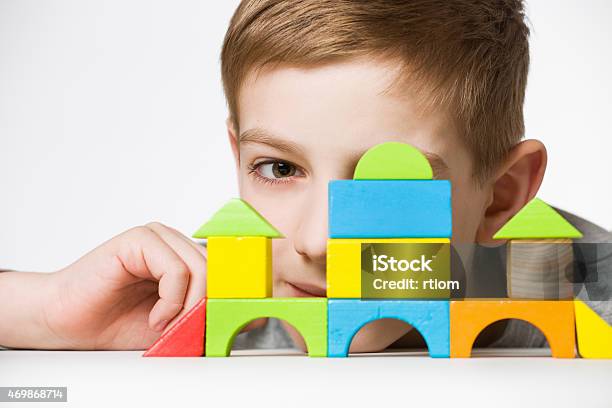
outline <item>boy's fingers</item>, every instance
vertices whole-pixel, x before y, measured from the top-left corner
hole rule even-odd
[[[188,310],[203,297],[205,296],[206,276],[206,248],[194,242],[175,229],[157,222],[146,224],[146,227],[151,229],[175,251],[189,267],[191,276],[185,298],[183,310]],[[247,332],[264,326],[267,322],[267,318],[263,318],[252,321],[240,331]],[[157,330],[162,330],[170,321],[163,321],[158,323],[157,327],[151,327]],[[180,313],[174,317],[176,318],[180,317]]]
[[[205,257],[207,256],[207,251],[206,246],[197,243],[187,237],[177,230],[172,227],[168,226],[164,226],[175,233],[187,242]]]
[[[182,308],[189,283],[190,275],[190,268],[183,260],[159,235],[149,228],[145,227],[137,227],[127,232],[127,245],[122,245],[119,251],[118,256],[127,272],[139,278],[159,281],[158,293],[160,298],[154,306],[149,315],[149,327],[156,329],[163,328],[167,322],[179,313]]]
[[[191,244],[190,240],[178,232],[160,223],[147,223],[147,227],[154,231],[167,244],[178,254],[188,267],[190,272],[190,278],[184,302],[184,308],[189,309],[205,296],[206,284],[206,259],[203,254],[199,251]]]

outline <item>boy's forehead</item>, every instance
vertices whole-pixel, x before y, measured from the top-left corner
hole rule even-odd
[[[407,86],[402,86],[402,90],[396,89],[399,77],[398,66],[387,62],[380,62],[376,60],[354,59],[346,61],[310,67],[278,66],[254,70],[248,75],[239,92],[240,121],[248,120],[248,113],[265,114],[276,114],[280,109],[285,114],[298,114],[307,119],[315,115],[320,119],[332,118],[336,122],[349,119],[352,123],[357,116],[364,119],[381,114],[390,117],[392,113],[400,113],[423,116],[416,102],[416,98],[412,98]]]
[[[391,140],[411,143],[430,156],[432,163],[441,169],[450,165],[447,153],[458,150],[458,138],[451,122],[445,112],[432,110],[426,113],[420,108],[418,99],[393,87],[397,77],[397,67],[389,63],[362,59],[314,67],[277,67],[258,71],[248,77],[240,91],[238,122],[241,142],[260,143],[277,146],[281,149],[304,153],[325,149],[331,152],[341,150],[347,154],[360,155],[373,145]]]

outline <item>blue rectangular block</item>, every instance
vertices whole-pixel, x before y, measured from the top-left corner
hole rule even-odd
[[[452,233],[451,186],[449,180],[332,180],[328,185],[329,208],[329,237],[334,238],[450,238]]]

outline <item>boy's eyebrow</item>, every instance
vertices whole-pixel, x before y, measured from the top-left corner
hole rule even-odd
[[[281,151],[292,154],[299,155],[303,154],[302,148],[297,144],[293,142],[284,140],[275,136],[264,129],[258,128],[253,128],[245,131],[238,136],[238,143],[257,143],[264,144]]]
[[[443,176],[448,176],[449,172],[449,168],[445,161],[438,155],[434,153],[424,151],[426,152],[422,152],[429,162],[432,168],[434,179],[439,178]]]

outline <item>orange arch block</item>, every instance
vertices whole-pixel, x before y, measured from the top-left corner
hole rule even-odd
[[[451,301],[450,314],[451,358],[466,358],[470,357],[473,344],[479,334],[488,326],[497,321],[507,319],[519,319],[529,322],[542,331],[550,346],[553,357],[560,358],[575,358],[575,321],[573,305],[573,301],[551,301],[529,300],[499,299],[470,300]]]

